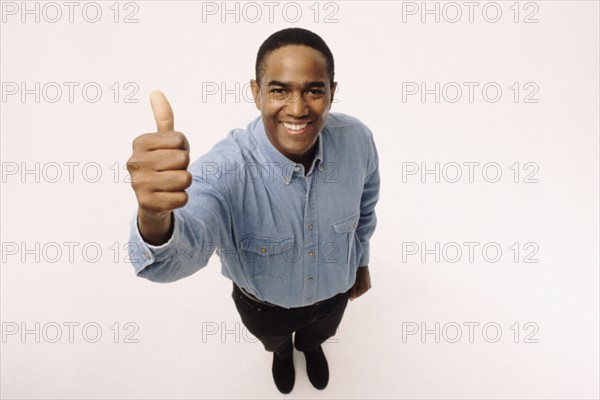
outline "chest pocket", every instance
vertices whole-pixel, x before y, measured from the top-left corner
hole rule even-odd
[[[253,235],[246,235],[240,242],[242,265],[245,271],[255,277],[267,275],[271,277],[282,277],[290,271],[286,270],[291,267],[293,260],[294,241],[293,237],[275,238],[262,237]]]
[[[336,233],[336,242],[339,247],[339,254],[346,258],[339,261],[342,261],[336,264],[336,268],[341,269],[346,269],[350,263],[354,240],[354,233],[359,222],[360,212],[354,214],[339,221],[334,223],[334,230]]]

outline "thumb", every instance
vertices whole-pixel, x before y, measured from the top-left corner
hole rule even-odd
[[[165,95],[161,91],[155,90],[150,94],[150,100],[153,112],[154,118],[156,122],[158,132],[169,132],[174,130],[174,117],[172,109]]]

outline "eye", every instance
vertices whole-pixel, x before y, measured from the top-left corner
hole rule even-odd
[[[285,89],[279,88],[272,88],[271,90],[270,88],[270,93],[282,94],[285,93]]]
[[[309,92],[312,95],[317,96],[321,96],[325,94],[325,91],[322,89],[318,89],[314,88],[316,89],[310,89]]]

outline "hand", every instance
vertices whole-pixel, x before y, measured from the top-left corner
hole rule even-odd
[[[356,279],[354,285],[350,290],[349,295],[349,300],[353,301],[356,298],[361,296],[371,288],[370,275],[369,271],[368,266],[360,266],[357,271]]]
[[[159,242],[163,236],[167,234],[171,225],[171,213],[173,209],[182,207],[188,202],[188,196],[185,190],[192,184],[192,176],[187,170],[190,161],[189,144],[184,134],[174,131],[174,117],[170,104],[162,92],[153,91],[150,98],[152,108],[157,127],[157,132],[143,134],[135,138],[133,142],[133,152],[127,163],[127,167],[131,177],[131,183],[136,195],[139,207],[138,212],[138,224],[143,237],[150,236],[154,242]]]

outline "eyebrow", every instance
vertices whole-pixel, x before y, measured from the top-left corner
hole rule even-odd
[[[270,86],[277,86],[286,87],[292,86],[292,82],[283,82],[274,80],[270,80],[267,85]],[[305,88],[310,87],[326,87],[325,83],[321,81],[316,81],[312,82],[309,82],[304,85]]]

